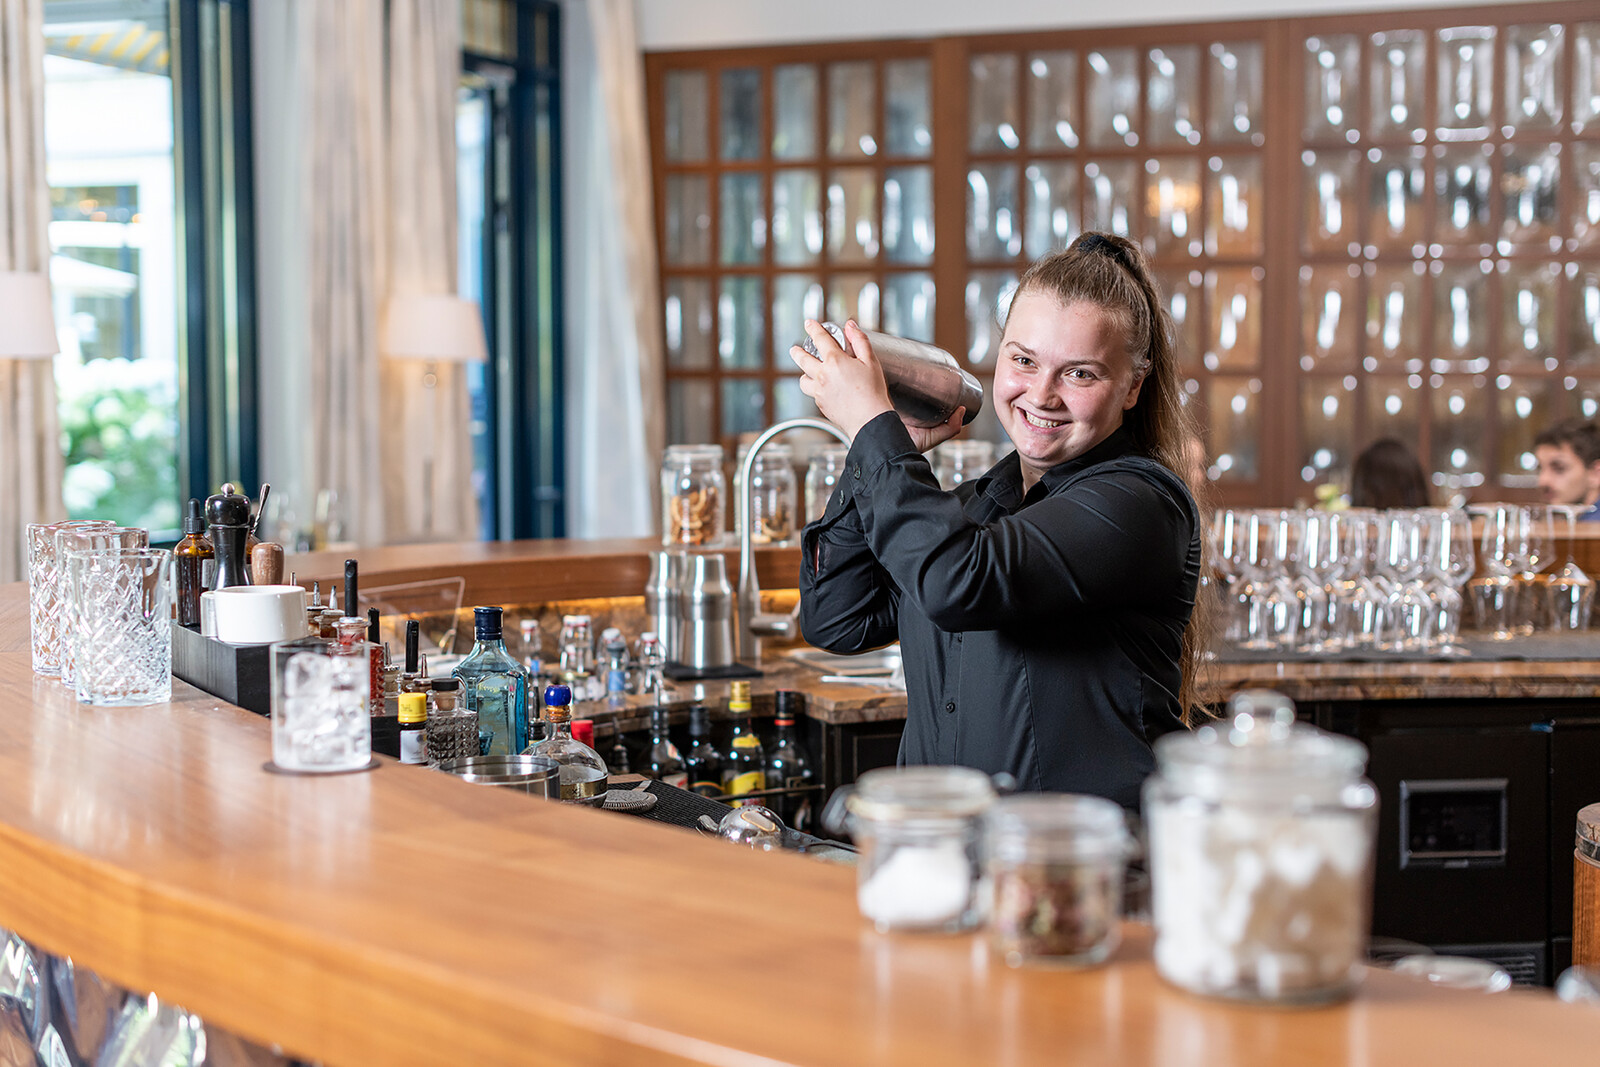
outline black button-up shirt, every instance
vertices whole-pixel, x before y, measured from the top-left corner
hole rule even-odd
[[[851,447],[846,470],[823,516],[803,531],[800,584],[802,629],[808,643],[848,655],[901,640],[909,708],[898,762],[904,764],[957,764],[1013,775],[1022,789],[1096,794],[1137,809],[1140,783],[1153,769],[1152,740],[1180,727],[1181,639],[1193,608],[1201,562],[1200,523],[1195,504],[1180,479],[1154,461],[1135,454],[1129,434],[1121,428],[1081,457],[1049,469],[1024,496],[1019,458],[1011,453],[982,477],[944,493],[896,415],[887,412],[863,427]]]

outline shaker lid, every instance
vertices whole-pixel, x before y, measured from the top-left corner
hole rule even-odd
[[[957,766],[881,767],[862,774],[846,803],[851,814],[868,819],[901,819],[966,817],[981,814],[995,799],[996,793],[989,775],[975,769]]]
[[[1587,854],[1591,856],[1600,856],[1600,801],[1581,808],[1577,814],[1577,837],[1580,843],[1587,843],[1590,847]]]
[[[1204,725],[1190,733],[1171,733],[1156,742],[1154,749],[1163,774],[1186,779],[1201,792],[1232,791],[1233,786],[1292,784],[1297,781],[1342,782],[1358,779],[1365,768],[1367,752],[1362,743],[1295,721],[1293,701],[1272,690],[1243,690],[1230,699],[1227,719]]]

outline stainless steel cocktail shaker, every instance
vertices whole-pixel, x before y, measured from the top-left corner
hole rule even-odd
[[[962,369],[950,353],[927,343],[872,331],[864,331],[874,354],[883,370],[892,405],[907,423],[924,428],[940,425],[959,407],[964,407],[963,424],[971,423],[982,407],[982,387],[973,375]],[[851,351],[843,327],[826,321],[823,326],[846,351]],[[815,343],[808,337],[801,343],[805,350],[815,355]]]

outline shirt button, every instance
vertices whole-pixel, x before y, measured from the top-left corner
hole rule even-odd
[[[853,471],[853,477],[859,480],[861,477],[861,469],[857,466]]]
[[[945,706],[945,711],[948,713],[954,713],[956,709],[956,706],[954,702],[948,702]]]

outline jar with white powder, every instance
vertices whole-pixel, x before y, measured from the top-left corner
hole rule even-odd
[[[1221,997],[1281,1003],[1317,1003],[1346,997],[1358,975],[1369,931],[1377,796],[1363,775],[1367,753],[1360,743],[1295,722],[1293,702],[1274,691],[1254,690],[1238,693],[1229,704],[1229,719],[1161,739],[1155,747],[1159,770],[1144,784],[1157,970],[1166,980],[1192,992]]]
[[[981,921],[978,898],[980,817],[996,796],[990,777],[975,769],[951,766],[886,768],[869,771],[824,814],[831,830],[849,832],[858,847],[858,908],[881,931],[961,932],[975,928]]]

